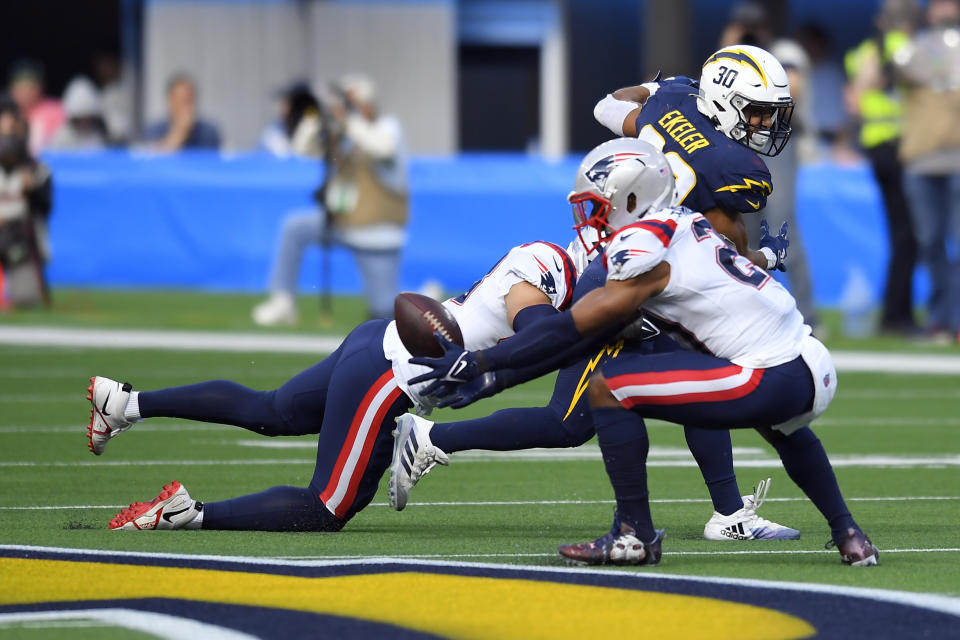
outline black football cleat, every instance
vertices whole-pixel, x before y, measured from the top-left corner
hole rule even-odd
[[[661,544],[665,534],[664,529],[656,530],[656,536],[653,541],[645,543],[637,538],[635,530],[625,523],[619,523],[615,520],[614,529],[594,541],[585,543],[559,546],[558,553],[570,563],[580,565],[638,565],[655,566],[659,563],[662,553]]]
[[[849,528],[841,541],[832,540],[825,544],[825,548],[837,547],[843,563],[852,566],[874,566],[878,565],[879,550],[859,528]]]

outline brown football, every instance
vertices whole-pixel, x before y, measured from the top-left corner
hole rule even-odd
[[[463,338],[459,325],[449,310],[439,302],[427,296],[411,292],[403,292],[396,296],[394,306],[394,315],[399,336],[405,347],[412,355],[420,357],[438,357],[443,355],[443,350],[433,333],[438,331],[447,339],[463,347]]]

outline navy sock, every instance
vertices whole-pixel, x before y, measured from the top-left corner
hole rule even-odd
[[[573,437],[565,428],[559,415],[548,407],[518,408],[501,410],[483,418],[447,423],[437,423],[431,429],[430,438],[434,445],[447,453],[476,449],[503,451],[519,450],[539,447],[546,448],[557,448],[578,446],[586,441]]]
[[[163,417],[182,418],[200,421],[240,426],[265,435],[280,435],[284,432],[283,421],[273,406],[274,391],[257,391],[228,380],[215,380],[161,390],[140,392],[138,398],[141,418]]]
[[[223,501],[204,503],[202,529],[221,530],[296,531],[338,531],[345,523],[337,518],[326,508],[313,489],[284,486],[278,486],[259,493],[239,497]]]
[[[730,434],[728,430],[707,429],[692,427],[684,427],[684,433],[688,447],[697,462],[713,503],[714,510],[724,515],[729,515],[744,507],[733,466]]]
[[[592,409],[594,422],[607,473],[613,486],[617,504],[617,513],[621,521],[633,526],[639,539],[646,542],[652,541],[656,535],[649,507],[649,494],[647,485],[646,462],[649,446],[649,440],[643,419],[638,415],[620,408],[601,407]]]
[[[821,442],[809,427],[805,427],[788,436],[773,432],[773,437],[766,436],[776,449],[789,476],[803,491],[828,521],[834,539],[843,539],[848,528],[859,528],[850,513],[843,498],[833,470]]]

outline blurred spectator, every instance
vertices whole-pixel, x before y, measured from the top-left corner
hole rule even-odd
[[[289,324],[297,320],[294,296],[304,251],[311,244],[337,244],[351,249],[359,268],[371,317],[390,317],[398,288],[401,252],[406,239],[405,227],[408,213],[406,155],[401,125],[395,116],[378,113],[373,81],[363,76],[351,75],[341,79],[335,88],[341,99],[325,106],[323,143],[327,177],[317,195],[318,208],[293,214],[285,219],[272,271],[269,299],[253,310],[254,321],[262,325]]]
[[[807,24],[798,31],[797,37],[810,59],[810,95],[811,105],[809,126],[819,141],[821,146],[830,153],[834,160],[846,162],[853,161],[855,155],[852,148],[852,127],[843,99],[846,80],[843,66],[832,56],[828,32],[819,24]]]
[[[181,149],[219,149],[221,142],[220,133],[215,125],[197,117],[195,82],[186,74],[176,74],[169,80],[167,87],[167,100],[168,116],[166,120],[148,126],[145,133],[145,139],[165,151],[177,151]]]
[[[100,91],[103,118],[106,126],[108,143],[113,144],[127,144],[133,137],[134,91],[130,83],[123,73],[123,68],[120,60],[116,53],[104,50],[93,56],[93,78]]]
[[[277,93],[277,120],[266,127],[261,134],[260,141],[261,147],[280,157],[284,157],[294,154],[305,156],[316,156],[320,154],[319,144],[320,136],[320,115],[319,102],[305,82],[299,81]]]
[[[926,12],[928,27],[918,33],[913,41],[902,53],[895,56],[895,61],[907,84],[904,105],[904,126],[899,155],[904,164],[904,185],[909,201],[920,258],[927,265],[933,285],[928,308],[927,328],[935,337],[956,338],[960,323],[960,128],[956,125],[960,114],[960,3],[956,0],[930,0]]]
[[[12,97],[17,104],[29,127],[29,141],[28,146],[30,153],[36,154],[46,148],[56,131],[65,121],[65,115],[59,102],[44,95],[44,78],[43,67],[37,62],[25,60],[15,64],[11,70],[9,86]]]
[[[72,80],[64,91],[63,106],[68,121],[58,129],[50,144],[50,148],[70,150],[93,150],[105,148],[107,141],[107,133],[102,114],[102,104],[100,95],[93,83],[86,77],[80,76]]]
[[[814,325],[818,323],[814,302],[812,279],[801,232],[796,220],[796,184],[800,151],[806,127],[810,120],[810,101],[808,93],[810,62],[803,49],[796,42],[784,38],[774,39],[766,11],[763,6],[755,2],[742,2],[733,7],[729,21],[722,34],[721,47],[737,44],[747,44],[765,48],[775,56],[787,72],[792,96],[796,104],[791,124],[793,131],[790,141],[777,156],[762,158],[771,173],[774,190],[760,214],[743,216],[751,246],[758,246],[761,219],[766,218],[771,229],[779,230],[783,222],[789,222],[790,247],[788,251],[787,274],[791,291],[797,301],[798,308],[808,324]]]
[[[0,101],[0,306],[34,306],[42,301],[50,304],[43,268],[49,257],[49,249],[46,225],[51,206],[51,181],[48,169],[33,159],[28,150],[27,124],[17,104],[11,98],[3,97]]]
[[[903,189],[903,171],[898,155],[902,125],[902,94],[894,72],[894,59],[909,43],[919,18],[915,0],[885,0],[875,20],[875,32],[846,55],[845,63],[849,81],[846,97],[849,112],[858,118],[860,126],[859,142],[871,166],[873,174],[882,196],[888,230],[889,259],[887,269],[880,329],[884,333],[911,334],[917,329],[913,313],[912,286],[917,250],[910,210]]]

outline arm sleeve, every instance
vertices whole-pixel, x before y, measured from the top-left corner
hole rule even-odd
[[[527,326],[525,330],[490,348],[476,353],[478,362],[483,371],[493,371],[510,368],[519,369],[541,363],[578,344],[583,338],[575,326],[572,314],[567,312],[545,317]]]
[[[719,206],[725,209],[745,213],[755,212],[766,207],[767,198],[773,191],[772,179],[768,169],[760,158],[752,153],[753,157],[749,159],[745,170],[727,171],[721,172],[715,176],[718,183],[711,186]],[[739,162],[734,164],[743,167]]]
[[[620,100],[609,94],[600,101],[596,105],[593,112],[596,121],[611,130],[610,131],[619,136],[623,136],[623,124],[629,114],[642,105],[631,101]]]
[[[559,312],[556,308],[547,304],[540,304],[526,307],[522,309],[514,316],[513,325],[514,332],[518,333],[538,320],[545,317],[550,317]]]

